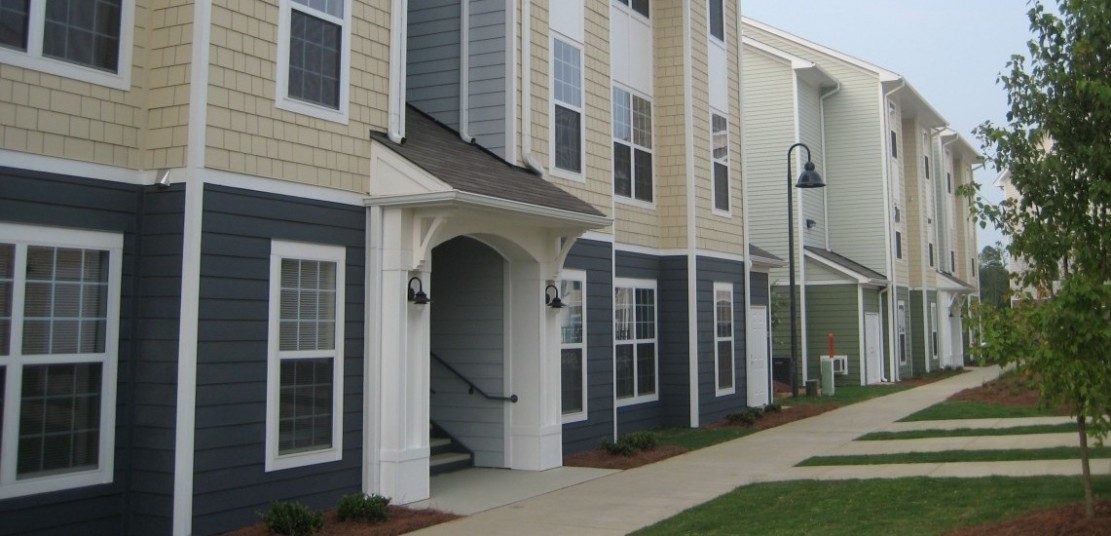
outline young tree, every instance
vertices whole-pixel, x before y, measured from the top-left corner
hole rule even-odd
[[[1075,414],[1080,430],[1084,483],[1088,517],[1094,516],[1087,448],[1088,435],[1102,441],[1111,429],[1111,252],[1111,72],[1111,8],[1106,0],[1057,0],[1057,15],[1035,0],[1028,13],[1033,37],[1028,44],[1029,58],[1015,54],[1007,65],[1008,71],[999,78],[1008,95],[1007,125],[983,124],[977,131],[996,169],[1008,169],[1020,199],[993,205],[977,199],[973,206],[983,223],[994,222],[1010,239],[1009,254],[1025,261],[1028,267],[1020,276],[1023,286],[1049,290],[1049,299],[1012,315],[1023,326],[993,335],[1027,337],[1023,344],[1007,343],[987,332],[992,323],[985,324],[986,353],[1002,360],[1022,360],[1021,365],[1040,375],[1043,401],[1065,404]],[[1009,346],[1010,356],[991,351],[995,340],[997,350]]]
[[[997,242],[996,246],[985,246],[979,256],[979,280],[981,292],[981,302],[994,307],[1005,307],[1008,303],[1011,292],[1009,281],[1009,273],[1003,259],[1003,246]]]

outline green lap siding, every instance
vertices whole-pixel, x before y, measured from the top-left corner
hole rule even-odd
[[[835,383],[839,385],[846,384],[860,384],[860,324],[862,316],[858,304],[858,285],[822,285],[807,287],[806,292],[808,368],[808,379],[821,379],[820,356],[828,353],[828,334],[834,334],[835,355],[848,355],[849,374],[845,376],[835,376]]]

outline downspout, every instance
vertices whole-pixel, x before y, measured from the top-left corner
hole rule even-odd
[[[532,150],[532,132],[533,110],[531,94],[532,90],[532,39],[533,35],[532,28],[531,5],[533,0],[524,0],[522,10],[522,75],[522,156],[526,167],[543,177],[546,173],[544,166],[534,156]]]
[[[407,49],[407,0],[392,0],[389,88],[388,135],[390,140],[395,143],[400,144],[404,143],[405,133],[406,75]]]
[[[469,16],[470,0],[460,1],[460,58],[459,119],[458,132],[461,139],[470,144],[473,140],[469,134],[469,37],[470,33]]]
[[[895,322],[897,293],[897,275],[895,271],[894,253],[892,249],[893,234],[892,229],[893,220],[889,170],[890,148],[889,134],[890,126],[887,121],[888,98],[896,92],[904,88],[906,84],[905,79],[901,79],[899,86],[886,93],[881,93],[881,135],[883,151],[882,160],[882,185],[884,204],[884,216],[886,261],[889,283],[888,289],[895,289],[888,297],[889,305],[888,318],[889,326],[893,334],[897,334],[897,326]],[[888,361],[892,371],[891,378],[892,383],[898,381],[899,376],[897,367],[898,361],[896,336],[890,336],[888,343],[889,357]],[[882,82],[879,90],[882,91]]]
[[[683,44],[684,96],[683,101],[685,130],[686,164],[687,224],[688,229],[687,278],[688,331],[689,389],[689,427],[694,428],[699,426],[700,419],[698,369],[698,359],[697,284],[697,207],[695,178],[693,117],[693,91],[692,42],[691,0],[684,0],[683,13]]]
[[[839,93],[843,87],[839,80],[835,87],[821,95],[819,101],[820,128],[822,149],[822,177],[826,179],[828,188],[828,180],[827,159],[828,151],[826,145],[826,125],[824,112],[826,99]],[[831,220],[828,209],[828,192],[822,188],[823,204],[823,213],[825,217],[824,234],[825,234],[824,243],[826,249],[831,251],[830,238]]]

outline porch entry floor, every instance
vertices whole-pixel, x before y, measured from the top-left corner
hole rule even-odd
[[[598,478],[620,472],[616,470],[573,467],[562,467],[543,471],[526,471],[486,468],[469,468],[430,477],[431,499],[407,505],[418,508],[430,508],[462,515],[470,515],[580,484]]]

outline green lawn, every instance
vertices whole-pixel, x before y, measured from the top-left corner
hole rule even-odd
[[[979,479],[943,479],[921,478],[844,481],[803,481],[757,484],[741,487],[712,501],[685,511],[669,519],[635,533],[639,535],[785,535],[808,534],[858,536],[903,534],[927,535],[940,534],[961,527],[997,522],[1034,511],[1082,501],[1083,493],[1079,478],[1043,477],[1019,478],[991,477]],[[1100,476],[1093,479],[1097,497],[1111,496],[1111,477]]]
[[[653,430],[661,445],[678,445],[692,450],[703,448],[749,435],[758,431],[752,428],[734,427],[723,428],[665,428]],[[878,386],[853,386],[837,387],[834,396],[826,397],[817,397],[781,398],[776,402],[785,407],[799,405],[831,404],[840,407],[887,395],[912,388],[912,386],[896,385],[882,385]]]
[[[829,456],[817,456],[801,461],[798,466],[880,465],[887,464],[971,462],[1022,461],[1039,460],[1076,460],[1079,467],[1080,453],[1079,447],[1055,447],[1051,448],[990,450],[956,450],[932,452],[915,452],[884,454]],[[1089,446],[1089,454],[1090,458],[1111,458],[1111,447]]]
[[[1062,424],[1018,426],[1003,428],[970,428],[948,429],[931,429],[881,432],[874,432],[858,437],[856,441],[885,440],[901,440],[931,438],[999,436],[1037,434],[1064,433],[1077,433],[1077,425],[1073,423],[1060,423]]]
[[[1031,408],[1007,406],[967,401],[955,401],[949,400],[934,405],[912,414],[900,420],[900,422],[965,419],[1038,417],[1062,415],[1059,411],[1046,408]]]

